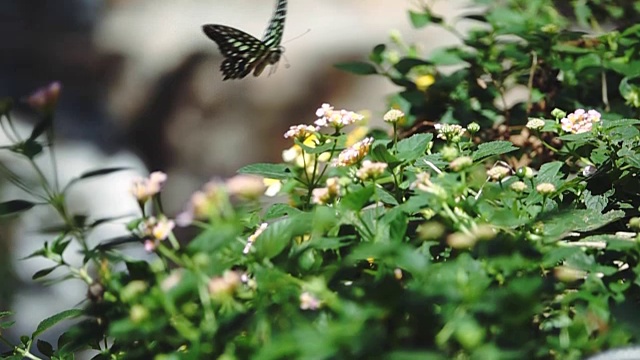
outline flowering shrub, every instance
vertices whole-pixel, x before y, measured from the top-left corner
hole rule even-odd
[[[71,358],[78,352],[90,349],[97,359],[288,359],[292,358],[487,359],[578,359],[603,350],[637,342],[640,331],[635,308],[640,296],[640,222],[637,184],[640,167],[640,121],[590,110],[558,109],[522,121],[530,135],[527,141],[547,150],[550,160],[518,166],[511,165],[531,149],[501,138],[487,139],[490,130],[482,119],[465,125],[438,122],[426,132],[415,132],[416,108],[393,108],[381,117],[385,130],[362,132],[364,116],[323,103],[307,124],[293,126],[283,135],[292,142],[280,164],[253,164],[240,169],[236,178],[212,180],[191,196],[182,213],[175,216],[162,212],[162,185],[172,180],[159,171],[135,180],[129,190],[140,206],[139,216],[128,223],[129,235],[90,246],[85,235],[110,218],[88,222],[86,214],[70,214],[64,200],[66,190],[81,180],[124,170],[118,167],[87,172],[63,188],[43,176],[41,193],[23,185],[20,177],[3,168],[9,180],[37,200],[18,199],[0,203],[0,215],[12,215],[47,203],[57,211],[63,224],[60,235],[30,256],[49,259],[53,265],[34,274],[36,280],[61,267],[88,287],[87,303],[44,320],[34,332],[1,356],[8,359]],[[60,86],[52,98],[36,103],[44,118],[27,139],[11,133],[14,143],[3,148],[21,158],[39,174],[38,164],[34,161],[51,142],[51,123]],[[72,318],[76,321],[54,346],[39,337],[56,323]],[[120,245],[132,242],[156,256],[148,262],[121,256]],[[80,243],[84,257],[80,264],[69,264],[64,256],[71,241]],[[1,120],[11,125],[10,100],[0,102]],[[189,239],[177,239],[175,227],[191,227],[197,235]],[[9,328],[11,312],[0,312],[0,329]],[[416,81],[423,92],[439,82]],[[263,207],[262,194],[280,198]]]

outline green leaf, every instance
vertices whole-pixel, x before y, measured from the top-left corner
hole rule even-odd
[[[256,250],[256,255],[260,258],[273,258],[282,252],[291,242],[292,237],[294,233],[294,219],[298,218],[297,215],[289,218],[269,224],[262,234],[259,235],[255,240],[253,246]]]
[[[383,188],[375,188],[375,192],[378,199],[380,201],[386,204],[387,204],[396,206],[400,204],[398,202],[393,195]]]
[[[627,164],[636,168],[640,168],[640,154],[637,154],[623,158],[624,162]]]
[[[58,265],[47,268],[43,269],[42,269],[38,271],[32,276],[32,280],[36,280],[38,279],[46,276],[56,269],[60,265]]]
[[[67,238],[63,236],[59,236],[56,240],[52,242],[51,249],[52,252],[59,255],[63,255],[62,254],[70,243],[71,242],[71,238]]]
[[[340,208],[356,211],[360,211],[370,200],[374,192],[373,186],[368,186],[349,193],[342,198],[340,202]]]
[[[72,184],[81,180],[99,176],[106,175],[116,172],[132,169],[129,167],[112,167],[110,168],[106,168],[89,171],[82,174],[79,177],[72,179],[66,187],[67,188]]]
[[[563,165],[562,162],[555,161],[553,162],[546,163],[541,166],[539,171],[536,176],[536,180],[537,184],[547,182],[551,183],[555,183],[559,178],[558,174]]]
[[[608,204],[608,198],[613,195],[613,189],[612,189],[606,193],[599,195],[593,195],[590,190],[586,189],[584,192],[584,203],[587,208],[596,211],[600,212],[604,210]]]
[[[39,204],[24,200],[11,200],[4,202],[0,203],[0,216],[6,216],[15,214],[26,211]]]
[[[389,170],[393,170],[395,167],[401,163],[395,156],[391,154],[387,148],[382,144],[377,144],[370,153],[370,157],[375,161],[387,163],[389,166]]]
[[[394,68],[403,75],[408,73],[411,69],[417,66],[428,65],[432,65],[432,63],[428,61],[420,59],[412,58],[403,58],[395,64],[394,63]]]
[[[0,322],[0,329],[7,329],[11,327],[15,324],[15,321],[6,321],[4,322]]]
[[[383,55],[386,49],[386,45],[384,44],[380,44],[376,46],[375,46],[370,55],[369,54],[369,59],[375,63],[379,65],[384,61],[384,59]]]
[[[602,122],[601,126],[605,129],[611,129],[617,127],[627,127],[636,125],[640,124],[640,120],[634,119],[616,119],[612,120],[609,120]]]
[[[414,11],[409,11],[409,14],[410,20],[414,28],[421,28],[426,26],[432,23],[434,19],[433,19],[432,15],[428,12],[427,11],[419,13]]]
[[[238,170],[238,173],[243,174],[249,174],[261,176],[267,178],[273,179],[282,180],[288,179],[292,177],[292,173],[287,164],[283,164],[261,163],[251,164],[243,167]]]
[[[351,73],[359,75],[369,75],[378,73],[376,67],[371,64],[363,62],[346,62],[344,63],[340,63],[333,65],[338,69]]]
[[[510,142],[508,141],[494,141],[492,142],[484,143],[479,145],[477,151],[474,152],[472,157],[474,162],[479,161],[488,157],[508,153],[519,149]]]
[[[431,52],[428,58],[430,62],[434,65],[442,66],[457,65],[464,63],[464,61],[458,54],[454,52],[449,49],[436,49]]]
[[[38,339],[37,342],[37,347],[40,352],[44,355],[50,357],[53,355],[54,351],[53,346],[49,343],[43,340]]]
[[[0,318],[2,318],[13,315],[13,312],[9,311],[0,311]]]
[[[36,330],[34,332],[31,337],[33,339],[35,338],[50,328],[62,321],[80,316],[82,314],[82,310],[78,309],[70,309],[61,312],[46,319],[39,323]]]
[[[292,215],[297,214],[303,211],[286,204],[278,203],[273,205],[265,212],[264,219],[266,220],[278,218],[287,215]]]
[[[296,145],[300,146],[306,153],[311,154],[318,154],[326,152],[330,150],[335,147],[335,144],[331,142],[328,142],[322,145],[314,147],[309,146],[305,144],[297,139],[294,140],[294,141]]]
[[[638,243],[636,242],[634,238],[627,238],[619,236],[608,234],[599,234],[585,237],[574,243],[576,244],[585,243],[596,243],[600,242],[606,245],[606,250],[613,250],[626,252],[627,251],[638,247]]]
[[[408,138],[402,140],[397,143],[397,148],[398,152],[397,157],[407,162],[416,160],[417,159],[424,155],[434,135],[430,133],[423,133],[421,134],[416,134]]]
[[[318,249],[326,251],[327,250],[335,250],[343,247],[348,246],[355,242],[357,238],[354,236],[344,236],[340,237],[326,237],[314,238],[309,242],[308,246]]]
[[[577,209],[545,214],[540,220],[544,219],[544,233],[554,236],[573,231],[578,232],[586,232],[598,229],[608,224],[619,220],[624,217],[624,211],[620,210],[613,210],[603,214],[597,211],[590,209]]]
[[[448,358],[438,353],[432,352],[420,351],[398,350],[400,351],[395,351],[388,354],[382,359],[389,360],[444,360]]]
[[[200,252],[211,253],[217,251],[226,246],[235,243],[238,233],[237,228],[229,224],[221,225],[214,227],[207,227],[206,230],[200,233],[189,243],[188,248],[190,252]]]

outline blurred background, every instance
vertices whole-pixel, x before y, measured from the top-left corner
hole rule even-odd
[[[159,169],[170,176],[162,197],[168,215],[179,212],[191,193],[211,178],[232,176],[240,166],[257,162],[280,162],[282,151],[292,144],[281,136],[290,125],[314,122],[316,108],[326,101],[339,108],[369,111],[374,126],[387,109],[385,99],[395,88],[383,77],[358,77],[333,68],[333,63],[365,59],[376,44],[388,43],[391,30],[398,29],[407,43],[417,42],[424,53],[456,40],[439,28],[429,27],[418,30],[411,28],[406,11],[420,1],[374,0],[290,0],[284,35],[285,57],[271,77],[266,70],[261,76],[223,82],[219,68],[222,58],[216,45],[201,32],[201,25],[211,23],[230,25],[261,38],[273,11],[275,0],[3,0],[0,7],[0,97],[24,98],[37,88],[59,80],[63,87],[55,120],[60,178],[62,184],[82,172],[110,166],[127,166],[133,169],[82,184],[69,195],[69,204],[76,211],[96,218],[136,213],[136,203],[129,193],[131,178]],[[86,296],[86,285],[75,281],[66,281],[63,286],[42,286],[30,280],[34,272],[50,265],[40,260],[19,260],[52,239],[37,230],[56,223],[51,213],[35,209],[15,220],[0,222],[0,309],[16,312],[14,334],[31,333],[39,320],[80,303]],[[13,118],[28,132],[38,118],[24,103],[17,102]],[[461,1],[436,1],[435,12],[446,18],[454,16],[465,3]],[[106,225],[90,235],[96,241],[124,233],[124,222]],[[0,184],[1,201],[22,197],[3,180]],[[17,169],[22,165],[14,157],[1,156],[0,162]],[[139,248],[132,253],[143,256]]]

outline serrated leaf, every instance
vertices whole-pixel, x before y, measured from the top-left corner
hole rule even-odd
[[[392,155],[386,147],[382,144],[377,144],[370,153],[370,157],[375,161],[387,163],[389,166],[389,170],[393,170],[400,162],[396,157]]]
[[[416,134],[408,138],[402,140],[397,143],[397,148],[398,152],[397,157],[405,161],[413,161],[419,158],[425,154],[428,147],[434,135],[430,133],[423,133],[421,134]]]
[[[543,218],[544,224],[544,233],[554,236],[569,232],[586,232],[598,229],[608,224],[619,220],[624,217],[624,211],[618,210],[613,210],[604,214],[590,209],[578,209],[546,214]]]
[[[82,314],[82,310],[78,309],[70,309],[61,312],[50,317],[40,322],[31,337],[32,339],[37,337],[45,331],[59,323],[59,322],[77,317]]]
[[[508,153],[519,149],[510,142],[508,141],[494,141],[492,142],[484,143],[479,145],[477,151],[474,152],[472,157],[474,162],[479,161],[488,157],[493,156],[499,155]]]
[[[335,68],[351,73],[359,75],[370,75],[378,73],[376,67],[371,64],[363,62],[346,62],[344,63],[339,63],[334,65]]]
[[[563,165],[562,162],[555,161],[553,162],[546,163],[541,166],[539,171],[536,177],[536,183],[542,183],[546,182],[553,183],[559,179],[558,174]]]
[[[260,163],[255,164],[251,164],[243,167],[238,170],[238,174],[248,174],[261,176],[267,178],[273,179],[282,180],[288,179],[292,177],[292,172],[286,164]]]
[[[297,214],[303,211],[286,204],[278,203],[273,205],[267,209],[266,214],[265,212],[264,219],[266,220],[278,218],[287,215],[292,215]]]
[[[623,159],[625,163],[636,168],[640,168],[640,154],[636,154],[631,156],[626,157]]]
[[[294,224],[292,219],[298,218],[297,215],[289,218],[269,224],[269,225],[255,240],[253,246],[256,250],[256,255],[260,258],[273,258],[282,252],[291,242],[292,237],[294,233]]]
[[[7,216],[15,214],[26,211],[39,204],[24,200],[11,200],[4,202],[0,203],[0,216]]]
[[[636,125],[640,124],[640,120],[634,119],[617,119],[613,120],[609,120],[602,122],[601,126],[605,129],[610,129],[618,127],[627,127]]]
[[[383,188],[376,188],[375,191],[377,197],[379,201],[383,203],[392,205],[396,206],[400,204],[398,202],[393,195]]]

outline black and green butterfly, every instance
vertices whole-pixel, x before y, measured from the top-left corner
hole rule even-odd
[[[271,20],[261,41],[257,38],[238,29],[223,25],[203,25],[203,31],[209,38],[216,42],[221,52],[225,58],[220,68],[224,76],[223,80],[245,78],[252,70],[255,76],[259,76],[267,66],[277,64],[284,50],[280,45],[283,35],[286,12],[287,0],[278,0]]]

